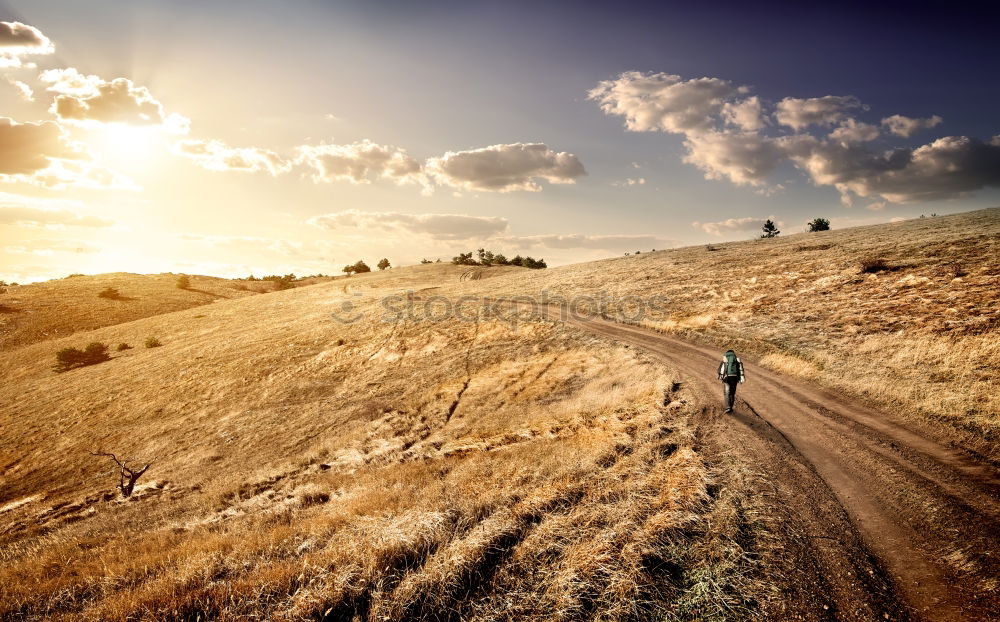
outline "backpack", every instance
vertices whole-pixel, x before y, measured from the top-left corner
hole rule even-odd
[[[740,364],[735,354],[731,350],[725,354],[724,363],[724,375],[728,377],[740,377]]]

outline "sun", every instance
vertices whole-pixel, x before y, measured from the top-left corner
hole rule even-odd
[[[94,130],[87,141],[102,163],[121,169],[145,168],[163,149],[162,138],[157,128],[132,126],[123,124],[109,124]]]

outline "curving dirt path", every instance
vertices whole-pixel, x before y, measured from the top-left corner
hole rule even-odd
[[[715,376],[720,351],[640,328],[601,319],[560,318],[589,331],[646,350],[687,376],[687,386],[701,400],[707,429],[706,440],[725,455],[761,473],[767,485],[757,492],[768,497],[775,516],[762,518],[779,534],[775,549],[785,568],[779,569],[786,592],[773,616],[780,619],[850,620],[910,619],[931,621],[1000,620],[1000,472],[954,448],[943,445],[893,423],[877,411],[833,391],[745,362],[747,382],[739,387],[736,411],[732,415],[722,414],[722,389]],[[548,309],[554,320],[560,310]]]

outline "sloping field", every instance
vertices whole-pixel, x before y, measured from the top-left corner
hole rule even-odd
[[[178,274],[145,275],[115,273],[90,276],[82,275],[44,282],[5,288],[6,292],[0,295],[0,353],[34,342],[48,340],[98,328],[211,303],[217,300],[238,298],[257,293],[239,281],[199,276],[190,277],[191,288],[184,290],[177,288]],[[108,288],[114,288],[121,294],[118,298],[106,298],[98,295]]]
[[[725,467],[703,458],[683,389],[644,356],[548,320],[515,325],[478,319],[478,305],[469,306],[464,320],[384,322],[379,295],[463,283],[469,268],[423,266],[168,313],[23,347],[4,355],[0,505],[0,617],[7,619],[244,619],[247,615],[280,619],[495,619],[500,616],[634,619],[759,611],[771,596],[747,574],[758,561],[747,553],[752,520],[737,487],[720,494]],[[104,363],[59,374],[50,370],[54,350],[80,341],[137,342],[155,334],[164,346],[129,350]],[[107,451],[154,463],[129,501],[114,499],[114,465],[93,451]],[[344,325],[330,317],[349,301],[361,320]]]
[[[767,367],[834,387],[886,407],[892,416],[1000,461],[1000,403],[993,362],[1000,359],[1000,207],[988,210],[835,231],[790,235],[772,239],[689,247],[537,271],[513,278],[499,278],[471,291],[495,297],[524,295],[574,301],[584,310],[601,306],[607,316],[755,356]]]
[[[936,554],[980,596],[974,611],[995,611],[997,584],[988,577],[993,562],[986,522],[959,535],[992,496],[909,452],[916,436],[864,433],[855,413],[997,457],[997,402],[984,361],[997,360],[998,209],[868,228],[660,252],[540,271],[436,265],[415,266],[121,321],[99,316],[92,329],[3,351],[0,363],[0,619],[355,619],[780,620],[963,619],[919,612],[892,564]],[[900,532],[931,526],[930,548],[891,558],[830,475],[814,463],[827,438],[873,450],[873,460],[855,460],[858,479],[906,483],[882,506],[933,517],[908,517]],[[753,377],[735,418],[721,418],[708,354],[657,341],[658,330],[716,347],[731,344],[771,372]],[[513,315],[497,311],[494,298],[542,299],[543,291],[614,319],[598,331],[586,322],[558,322],[558,306]],[[57,349],[96,341],[137,345],[100,364],[57,374],[51,369]],[[117,499],[113,463],[91,452],[110,452],[152,465],[129,500]],[[797,418],[818,383],[884,407],[874,410],[828,398],[823,423]],[[815,448],[802,452],[766,419],[786,417]],[[162,347],[140,347],[152,335]],[[784,386],[799,393],[777,400]]]

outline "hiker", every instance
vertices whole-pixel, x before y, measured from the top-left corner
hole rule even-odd
[[[723,355],[723,359],[719,367],[718,372],[719,379],[724,383],[724,398],[726,407],[725,412],[730,414],[733,410],[737,383],[743,383],[745,380],[744,369],[741,360],[736,356],[734,351],[730,349]]]

